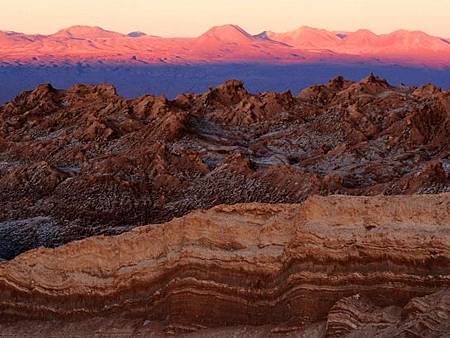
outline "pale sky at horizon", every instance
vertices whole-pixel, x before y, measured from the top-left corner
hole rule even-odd
[[[303,0],[136,0],[0,0],[0,30],[48,34],[73,25],[90,25],[124,33],[132,31],[142,31],[148,34],[164,36],[198,36],[214,25],[236,24],[253,34],[266,30],[281,32],[292,30],[304,25],[332,30],[351,31],[363,28],[372,30],[376,33],[387,33],[398,29],[421,30],[434,35],[450,38],[450,0],[323,0],[319,1]]]

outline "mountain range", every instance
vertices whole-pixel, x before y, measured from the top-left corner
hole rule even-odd
[[[397,64],[409,66],[425,66],[437,68],[450,67],[450,39],[433,36],[420,31],[399,30],[388,34],[378,35],[368,30],[359,30],[355,32],[337,32],[303,26],[296,30],[283,33],[267,31],[253,36],[237,25],[215,26],[199,37],[185,38],[168,38],[150,35],[140,32],[122,34],[98,27],[82,26],[75,26],[61,30],[52,35],[30,35],[14,32],[0,32],[0,63],[4,65],[27,64],[73,64],[80,63],[173,64],[177,65],[190,64],[254,63],[277,64],[292,64],[325,63],[346,64],[350,63],[385,64]]]

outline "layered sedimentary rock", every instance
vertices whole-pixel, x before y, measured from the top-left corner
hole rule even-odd
[[[245,204],[217,206],[209,210],[199,210],[164,224],[141,227],[121,235],[94,237],[52,249],[36,249],[0,264],[0,327],[5,330],[21,326],[24,320],[40,326],[43,319],[71,325],[64,321],[82,321],[88,317],[97,325],[96,330],[107,329],[114,317],[119,321],[137,323],[160,323],[175,331],[241,325],[270,325],[273,332],[313,330],[319,335],[341,336],[358,332],[381,332],[387,337],[396,332],[415,333],[420,336],[449,333],[450,309],[450,194],[437,195],[357,197],[334,196],[310,198],[302,204]]]
[[[118,96],[114,87],[107,85],[77,85],[65,90],[58,90],[49,85],[43,85],[30,92],[21,93],[15,100],[0,108],[0,258],[10,259],[24,251],[43,245],[50,247],[98,234],[117,234],[139,225],[165,222],[199,208],[209,208],[215,205],[252,202],[275,203],[300,203],[312,194],[345,194],[358,195],[432,193],[449,191],[450,153],[450,94],[432,85],[421,87],[395,87],[372,74],[358,83],[338,77],[326,84],[311,87],[294,96],[291,92],[250,94],[240,81],[229,81],[202,94],[183,94],[173,100],[151,95],[128,100]]]
[[[358,294],[351,297],[345,298],[337,302],[330,311],[327,319],[326,332],[327,337],[414,337],[447,337],[450,333],[450,291],[448,288],[441,291],[422,297],[414,298],[403,307],[397,306],[380,307],[375,305],[367,297],[362,297]]]

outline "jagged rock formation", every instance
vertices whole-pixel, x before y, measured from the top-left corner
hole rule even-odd
[[[379,307],[375,305],[368,299],[357,294],[339,301],[333,306],[328,316],[326,334],[329,337],[416,337],[447,337],[450,333],[450,314],[449,310],[450,300],[450,291],[446,289],[430,295],[422,297],[414,298],[403,308],[398,306]]]
[[[97,234],[117,234],[139,225],[164,222],[198,208],[209,208],[215,205],[251,202],[280,203],[299,203],[312,194],[343,194],[358,195],[432,193],[449,191],[450,151],[450,93],[430,85],[421,88],[395,87],[373,75],[357,83],[339,77],[326,84],[309,87],[296,96],[289,92],[252,94],[248,92],[240,81],[230,81],[203,94],[183,94],[172,100],[150,95],[130,100],[118,96],[114,87],[107,85],[77,85],[65,90],[58,90],[49,85],[42,85],[30,92],[24,92],[13,101],[0,108],[0,258],[9,259],[24,251],[42,245],[51,247]],[[23,228],[16,224],[22,224],[29,229],[25,238]]]
[[[310,198],[301,205],[261,204],[222,205],[208,210],[199,210],[161,225],[149,225],[115,237],[94,237],[53,249],[37,249],[0,264],[0,330],[32,330],[33,326],[45,329],[45,321],[52,319],[66,331],[89,318],[92,332],[107,332],[115,318],[133,333],[154,329],[157,322],[169,332],[195,331],[202,328],[243,325],[267,325],[271,333],[296,332],[318,337],[365,336],[391,337],[396,336],[443,336],[450,333],[450,194],[437,195],[357,197],[334,196]]]

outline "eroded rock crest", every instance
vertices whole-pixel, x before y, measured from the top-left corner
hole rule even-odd
[[[296,96],[291,93],[249,93],[240,81],[232,80],[203,94],[183,94],[173,100],[151,95],[129,100],[120,97],[111,85],[76,85],[66,90],[58,90],[49,85],[41,85],[33,91],[23,93],[0,109],[0,253],[0,257],[10,259],[22,252],[40,245],[51,247],[97,234],[117,234],[139,225],[164,222],[199,208],[208,208],[214,205],[253,202],[278,203],[298,203],[315,194],[387,195],[421,193],[436,193],[449,191],[450,152],[450,94],[430,85],[419,88],[395,87],[372,74],[358,83],[338,77],[325,84],[309,87]],[[37,218],[48,220],[48,235],[40,221],[38,234],[23,240],[10,224]],[[59,224],[59,231],[54,231],[54,224]]]

